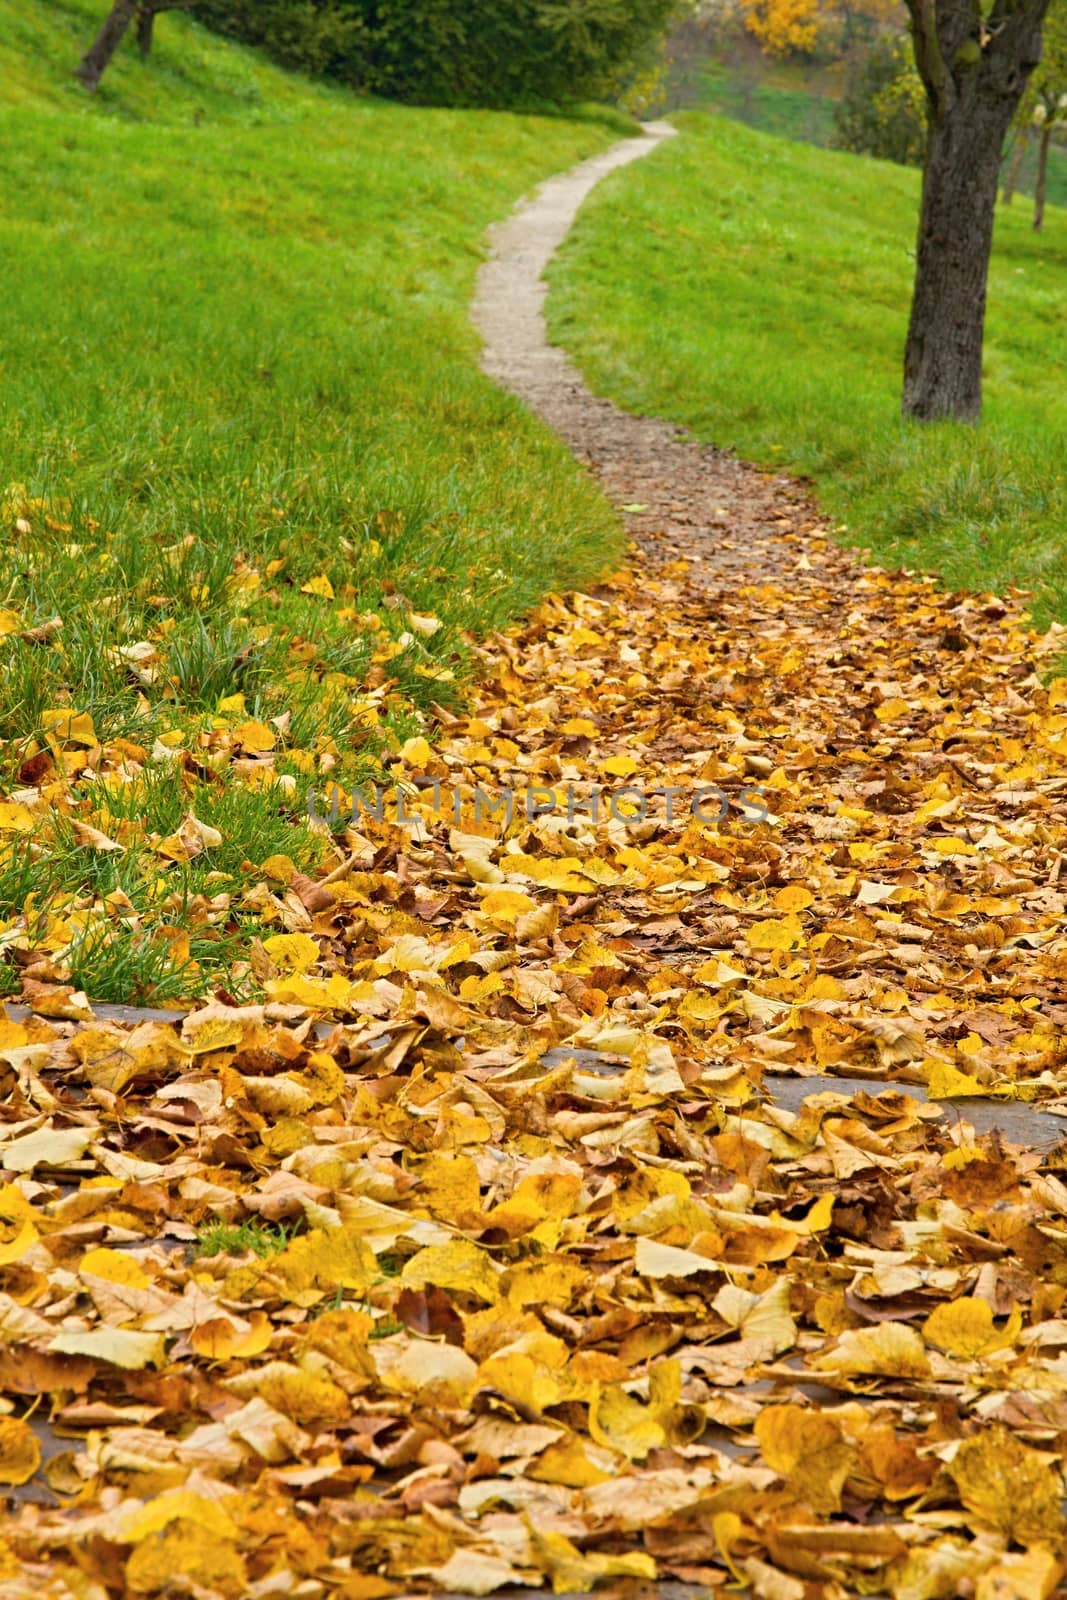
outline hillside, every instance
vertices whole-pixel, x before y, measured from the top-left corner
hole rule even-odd
[[[833,61],[820,66],[800,61],[777,61],[763,55],[753,40],[736,40],[727,48],[678,51],[671,62],[665,94],[667,111],[697,110],[735,120],[761,131],[823,147],[835,146],[835,106],[848,87],[850,70],[846,61]],[[1055,143],[1050,148],[1047,178],[1048,203],[1067,206],[1067,150]],[[1035,191],[1037,172],[1037,145],[1031,140],[1016,177],[1017,204],[1023,210]]]
[[[38,795],[10,831],[0,878],[3,940],[72,951],[74,976],[100,998],[183,992],[230,961],[257,920],[238,907],[205,912],[205,884],[223,909],[245,866],[281,853],[307,866],[321,844],[300,822],[310,781],[371,773],[463,686],[470,633],[483,633],[522,612],[546,591],[593,578],[618,549],[609,506],[560,445],[481,375],[466,309],[487,225],[541,178],[608,144],[620,131],[603,115],[581,120],[415,110],[357,99],[289,76],[175,13],[160,17],[156,55],[143,66],[129,42],[91,100],[71,75],[104,10],[98,0],[15,0],[0,11],[0,241],[6,263],[0,494],[5,669],[0,694],[3,783]],[[76,714],[106,773],[125,762],[144,772],[139,782],[66,786],[70,749],[46,725]],[[160,861],[158,849],[192,813],[223,841]],[[123,850],[86,849],[73,824],[115,837]],[[129,909],[108,930],[102,907],[107,897]],[[186,783],[175,785],[162,755],[185,761]]]
[[[981,428],[904,425],[898,416],[901,363],[910,296],[920,175],[905,169],[772,137],[723,120],[690,113],[679,120],[685,132],[636,169],[608,180],[588,206],[554,273],[549,311],[557,338],[570,347],[597,388],[629,407],[689,424],[699,436],[765,465],[790,468],[813,479],[827,508],[881,561],[935,569],[952,585],[1003,589],[1015,583],[1039,591],[1039,615],[1067,618],[1067,401],[1059,375],[1067,354],[1067,318],[1061,288],[1067,253],[1067,212],[1051,208],[1043,235],[1035,236],[1021,207],[999,214],[989,296],[984,421]]]

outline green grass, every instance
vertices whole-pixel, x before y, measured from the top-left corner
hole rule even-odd
[[[882,562],[938,571],[948,585],[1000,589],[1015,584],[1038,591],[1037,616],[1067,618],[1067,394],[1060,376],[1067,356],[1067,304],[1061,290],[1067,259],[1067,212],[1051,209],[1043,236],[1034,236],[1021,208],[999,213],[990,285],[984,419],[980,427],[904,424],[899,415],[902,354],[912,279],[919,178],[910,170],[769,137],[725,120],[689,114],[679,119],[684,132],[639,165],[609,179],[591,199],[552,274],[549,314],[555,338],[572,351],[595,387],[632,410],[666,416],[762,465],[785,467],[814,479],[826,509]]]
[[[688,108],[724,116],[779,136],[823,146],[831,144],[834,131],[834,98],[804,84],[802,69],[789,72],[786,67],[764,63],[737,68],[715,61],[708,61],[690,70],[678,88],[679,101]]]
[[[554,438],[480,374],[467,309],[486,226],[544,177],[611,143],[625,125],[603,112],[565,118],[418,110],[368,101],[288,75],[174,12],[159,17],[155,55],[143,66],[129,41],[90,99],[71,75],[104,12],[103,0],[8,0],[0,12],[0,238],[5,336],[0,361],[0,612],[0,785],[40,789],[41,825],[0,854],[1,940],[70,953],[91,993],[119,1000],[200,987],[228,967],[247,925],[237,898],[260,862],[282,851],[306,871],[323,846],[301,823],[304,787],[320,773],[357,781],[464,692],[473,638],[518,616],[547,591],[592,580],[619,552],[616,522],[600,493]],[[47,753],[43,713],[65,709],[90,716],[105,778],[66,783],[70,743]],[[190,810],[223,832],[223,844],[177,864],[151,853]],[[191,915],[203,933],[191,968],[159,961],[160,939]],[[272,731],[265,770],[239,776],[240,728],[251,722]],[[118,835],[127,852],[98,855],[70,834],[75,819]],[[120,935],[103,937],[99,896],[120,893],[128,903]],[[198,901],[230,893],[231,910],[210,920]],[[34,894],[28,915],[14,905],[28,865]]]
[[[216,1217],[205,1219],[198,1229],[192,1252],[194,1258],[211,1257],[220,1254],[239,1256],[251,1252],[262,1259],[282,1252],[303,1224],[302,1218],[287,1227],[284,1223],[273,1223],[252,1219],[234,1225]]]
[[[797,61],[771,61],[749,43],[721,58],[690,59],[677,63],[668,84],[667,99],[669,108],[699,111],[736,120],[763,132],[827,148],[835,146],[835,105],[847,87],[848,68],[842,60],[819,68]],[[1050,151],[1047,178],[1047,203],[1067,206],[1067,150],[1054,143]],[[1029,200],[1035,190],[1038,160],[1037,141],[1030,140],[1017,177],[1015,205],[1030,214]]]

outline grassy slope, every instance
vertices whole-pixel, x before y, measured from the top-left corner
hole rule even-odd
[[[834,105],[844,90],[848,75],[843,62],[824,69],[809,69],[799,62],[775,62],[747,51],[733,59],[687,62],[675,71],[668,95],[673,106],[731,118],[766,133],[831,148],[835,141]],[[1067,206],[1067,150],[1052,145],[1047,175],[1047,203]],[[1030,141],[1017,177],[1017,207],[1026,210],[1037,181],[1037,142]]]
[[[815,478],[827,506],[879,560],[937,569],[950,584],[997,587],[1015,583],[1041,590],[1041,613],[1067,617],[1067,397],[1060,376],[1067,351],[1067,304],[1060,289],[1067,257],[1067,212],[1052,210],[1043,237],[1034,237],[1021,210],[1000,214],[991,280],[986,365],[986,415],[982,428],[905,426],[898,417],[900,370],[911,284],[919,176],[907,170],[771,138],[734,123],[693,114],[680,119],[685,133],[639,166],[609,180],[587,206],[555,272],[549,310],[556,337],[572,349],[595,386],[635,410],[647,410],[689,424],[701,435],[762,464],[786,466]]]
[[[802,71],[775,63],[762,63],[755,69],[735,68],[722,62],[709,61],[692,69],[678,87],[680,102],[687,108],[724,116],[777,135],[823,146],[829,145],[834,133],[833,98],[806,85]]]
[[[454,695],[464,673],[464,638],[519,614],[548,589],[591,579],[618,548],[610,509],[561,446],[479,374],[466,308],[486,226],[538,180],[609,143],[619,130],[606,122],[414,110],[359,100],[289,76],[174,13],[159,18],[157,53],[146,69],[129,43],[90,102],[70,75],[103,12],[102,0],[9,0],[0,14],[0,219],[5,337],[0,376],[0,604],[20,630],[62,616],[63,629],[35,644],[13,632],[0,643],[0,783],[41,788],[36,832],[11,834],[0,876],[0,913],[13,939],[25,938],[26,893],[33,892],[30,940],[61,951],[75,939],[75,972],[98,996],[126,999],[163,977],[162,994],[201,981],[192,973],[165,976],[167,947],[144,938],[155,924],[190,925],[196,893],[232,893],[253,865],[282,850],[306,866],[318,846],[300,820],[303,802],[272,787],[274,776],[356,775],[419,726],[433,703]],[[104,790],[81,780],[72,804],[61,775],[70,746],[42,776],[25,764],[41,746],[42,713],[66,708],[89,715],[101,745],[123,737],[158,759],[131,758],[145,776]],[[143,848],[152,835],[169,835],[189,808],[224,834],[224,845],[169,867]],[[223,966],[253,923],[233,909],[194,937],[192,955]],[[233,727],[270,723],[275,768],[237,780],[231,758],[249,754]],[[225,781],[173,783],[157,740],[220,768]],[[92,852],[69,831],[72,816],[122,839],[126,853]],[[117,890],[134,908],[101,940],[98,897]],[[115,651],[136,644],[149,654],[132,662]],[[411,629],[413,611],[443,625]]]

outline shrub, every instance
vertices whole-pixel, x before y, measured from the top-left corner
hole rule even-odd
[[[922,166],[926,139],[926,114],[924,93],[907,41],[899,36],[879,39],[855,71],[847,92],[835,111],[835,146],[856,153],[863,153],[905,165]]]
[[[283,64],[334,77],[384,96],[425,104],[508,106],[616,98],[651,65],[669,21],[682,8],[680,0],[201,0],[197,15],[211,27],[264,47]]]

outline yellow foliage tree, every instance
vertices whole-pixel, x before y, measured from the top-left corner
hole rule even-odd
[[[741,11],[747,30],[768,54],[782,56],[795,52],[808,53],[814,48],[820,25],[820,0],[740,0]]]

